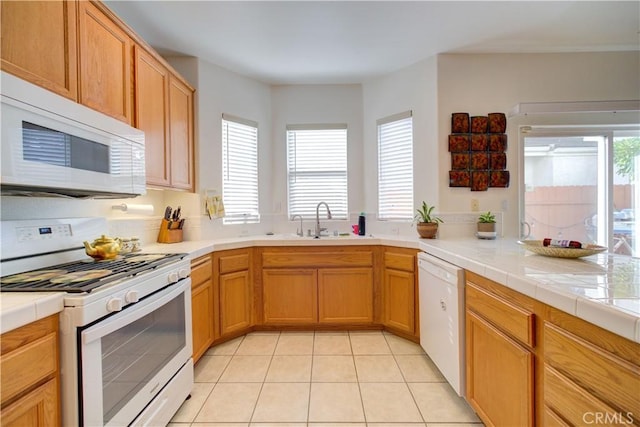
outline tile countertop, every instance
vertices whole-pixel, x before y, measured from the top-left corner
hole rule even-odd
[[[318,239],[288,235],[264,235],[201,241],[189,241],[172,244],[148,244],[143,247],[144,252],[188,253],[191,259],[216,251],[256,246],[321,246],[344,245],[385,245],[420,249],[444,260],[486,277],[533,298],[590,322],[631,340],[640,343],[640,259],[607,254],[600,254],[578,259],[558,259],[531,254],[513,240],[504,239],[490,240],[466,239],[430,240],[404,236],[371,236],[325,237]],[[2,293],[0,325],[2,333],[62,310],[62,294],[46,293]]]
[[[421,240],[419,245],[422,250],[451,263],[500,283],[521,293],[615,333],[630,340],[640,343],[640,259],[604,253],[576,259],[564,259],[541,256],[527,251],[514,240],[494,240],[464,239],[458,240]]]

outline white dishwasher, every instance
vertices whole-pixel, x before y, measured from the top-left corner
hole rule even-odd
[[[418,255],[419,277],[420,344],[459,396],[465,396],[465,355],[464,284],[464,270],[454,265],[420,251]]]

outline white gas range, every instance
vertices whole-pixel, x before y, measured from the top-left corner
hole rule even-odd
[[[91,240],[106,231],[107,225],[103,218],[72,218],[2,222],[2,275],[0,287],[1,292],[65,292],[63,310],[60,314],[61,389],[63,426],[77,426],[166,425],[189,394],[193,384],[190,277],[190,262],[185,254],[154,254],[130,253],[110,261],[95,261],[87,257],[82,246],[84,240]]]

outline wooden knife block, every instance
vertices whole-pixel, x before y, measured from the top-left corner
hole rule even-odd
[[[183,241],[183,230],[178,228],[180,222],[170,222],[163,218],[161,224],[157,240],[158,243],[177,243]]]

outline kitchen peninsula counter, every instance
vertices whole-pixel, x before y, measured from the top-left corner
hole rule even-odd
[[[513,239],[480,240],[475,238],[447,239],[421,239],[410,236],[373,236],[325,237],[318,239],[288,235],[265,235],[214,240],[192,241],[173,244],[153,244],[145,246],[144,251],[187,252],[193,259],[214,251],[259,246],[322,246],[345,245],[379,245],[416,248],[499,283],[521,293],[636,342],[640,343],[640,259],[605,253],[577,259],[564,259],[541,256],[528,252]]]
[[[440,239],[430,240],[409,236],[371,236],[325,237],[317,239],[292,235],[262,235],[210,240],[188,241],[172,244],[149,244],[144,246],[144,252],[187,253],[193,259],[212,252],[239,248],[273,246],[325,246],[348,245],[379,245],[419,249],[512,289],[640,344],[640,259],[609,254],[600,254],[578,259],[562,259],[545,257],[528,252],[513,239],[479,240],[474,238],[462,239]],[[62,294],[3,293],[1,314],[2,332],[6,331],[62,310]]]

